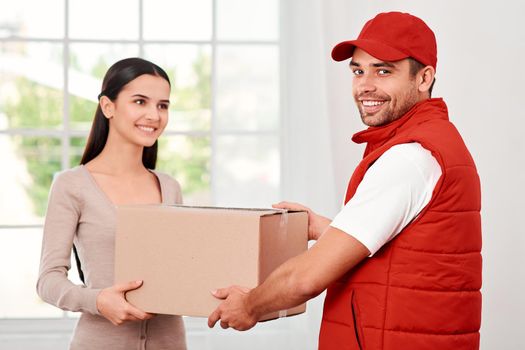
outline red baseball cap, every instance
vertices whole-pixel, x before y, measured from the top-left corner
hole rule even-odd
[[[436,69],[437,59],[437,48],[435,36],[432,30],[419,18],[407,13],[395,12],[388,12],[386,13],[381,13],[366,23],[356,40],[346,41],[340,43],[335,46],[332,51],[332,58],[337,61],[342,61],[352,57],[354,49],[357,47],[364,50],[369,54],[379,59],[386,61],[395,61],[410,57],[415,59],[424,65],[428,65]]]

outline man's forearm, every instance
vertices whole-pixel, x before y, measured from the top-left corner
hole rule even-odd
[[[367,248],[351,236],[337,229],[329,227],[309,250],[289,260],[276,269],[260,286],[251,290],[237,286],[232,286],[211,292],[216,297],[224,300],[208,318],[208,326],[212,328],[219,319],[223,328],[231,327],[238,330],[247,330],[254,326],[263,315],[276,311],[285,310],[305,302],[321,293],[330,284],[342,276],[360,261],[370,254]]]
[[[296,306],[320,294],[332,283],[370,254],[367,248],[351,236],[335,228],[329,228],[309,250],[289,260],[278,268],[258,287],[250,291],[247,298],[246,305],[250,312],[258,318],[265,314],[276,311],[283,310]]]
[[[278,268],[259,286],[251,290],[247,299],[247,309],[258,319],[264,315],[272,312],[284,310],[297,306],[316,296],[322,292],[325,288],[315,289],[314,283],[309,283],[305,272],[308,263],[306,254],[302,254],[289,260]]]

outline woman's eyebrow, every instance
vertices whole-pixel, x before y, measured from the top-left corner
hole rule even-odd
[[[135,94],[131,96],[134,97],[139,97],[145,99],[149,99],[147,100],[151,99],[147,96],[142,94]],[[168,99],[161,99],[163,100],[159,100],[159,102],[166,103],[170,104],[170,100]]]
[[[140,97],[145,99],[149,99],[149,97],[141,94],[135,94],[131,96],[134,97]]]

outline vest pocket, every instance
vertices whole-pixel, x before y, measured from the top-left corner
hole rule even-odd
[[[353,320],[354,328],[355,335],[359,350],[364,350],[364,347],[361,326],[360,322],[359,311],[355,298],[355,290],[353,290],[351,296],[351,311]]]

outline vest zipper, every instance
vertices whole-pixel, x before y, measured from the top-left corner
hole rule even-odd
[[[359,322],[358,318],[356,314],[355,299],[355,291],[352,291],[351,302],[351,309],[354,326],[354,329],[357,342],[359,349],[359,350],[363,350],[359,334],[359,328],[361,326],[357,323]]]

